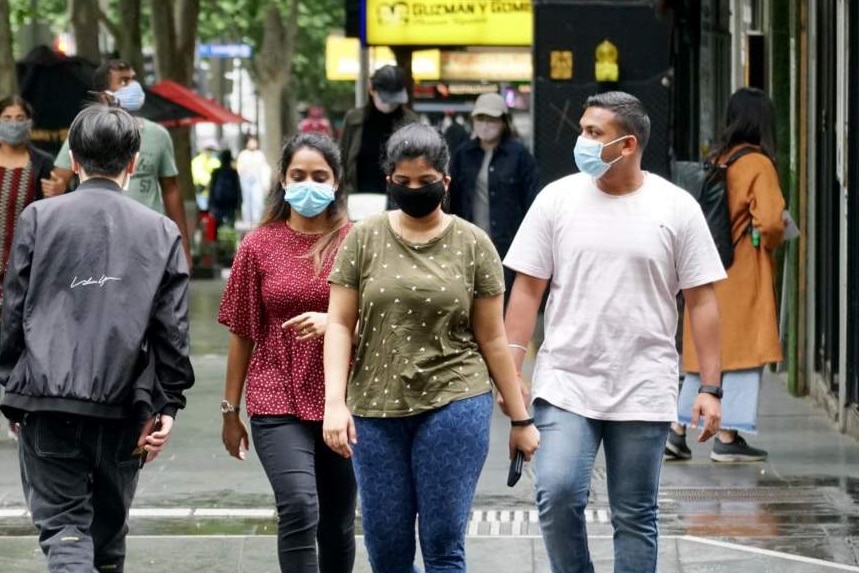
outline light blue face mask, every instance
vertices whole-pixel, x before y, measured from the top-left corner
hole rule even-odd
[[[323,212],[335,199],[335,191],[334,187],[328,184],[306,181],[304,182],[298,182],[283,186],[285,194],[284,199],[298,214],[310,218],[315,217]]]
[[[605,162],[602,158],[602,152],[604,147],[612,145],[629,137],[628,135],[622,136],[610,142],[604,143],[579,135],[574,150],[574,159],[576,165],[580,171],[594,178],[599,178],[607,172],[611,166],[621,159],[622,155],[618,157],[610,162]]]
[[[145,93],[139,82],[135,81],[129,83],[112,94],[116,99],[119,106],[128,111],[133,112],[140,110],[143,106],[145,101]]]

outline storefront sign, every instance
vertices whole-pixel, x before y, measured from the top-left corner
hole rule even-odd
[[[532,77],[532,58],[530,52],[519,49],[475,52],[461,51],[442,51],[434,49],[414,51],[412,55],[412,71],[414,79],[418,81],[434,80],[455,81],[467,81],[530,82]],[[357,81],[360,64],[360,45],[357,39],[331,35],[326,40],[326,76],[328,80],[341,81]],[[396,65],[395,56],[388,46],[376,46],[369,49],[370,71],[387,64]]]
[[[441,80],[512,81],[532,81],[532,58],[530,52],[463,52],[447,51],[441,53]]]
[[[469,46],[531,46],[533,22],[531,0],[363,0],[365,9],[362,37],[367,45],[411,45],[434,46],[450,45]]]
[[[326,79],[334,81],[357,81],[360,65],[360,44],[357,38],[346,38],[338,36],[329,36],[326,41]],[[413,52],[412,59],[412,72],[415,80],[439,80],[440,54],[439,50],[422,50]],[[388,46],[379,46],[370,48],[369,57],[370,72],[384,65],[396,65],[396,58]]]

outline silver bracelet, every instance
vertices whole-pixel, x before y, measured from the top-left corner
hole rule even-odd
[[[520,349],[525,352],[527,353],[529,349],[525,346],[520,344],[512,343],[508,343],[508,347],[513,348]]]

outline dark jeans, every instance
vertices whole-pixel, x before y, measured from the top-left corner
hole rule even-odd
[[[328,448],[322,438],[322,423],[302,421],[292,416],[253,416],[250,421],[255,448],[274,491],[278,515],[278,554],[281,571],[285,573],[351,573],[355,556],[354,526],[356,502],[356,485],[351,463]]]
[[[92,573],[93,568],[105,572],[122,572],[125,558],[128,512],[136,489],[139,470],[139,459],[131,456],[143,423],[52,413],[28,413],[22,422],[19,437],[19,455],[24,493],[35,525],[39,531],[39,543],[47,558],[48,570],[53,573]]]
[[[453,402],[441,408],[409,417],[389,418],[354,417],[359,441],[354,447],[354,458],[361,496],[363,528],[371,566],[375,573],[415,573],[415,519],[419,516],[418,531],[426,573],[466,572],[464,544],[468,520],[477,482],[488,453],[490,423],[493,405],[491,392]]]

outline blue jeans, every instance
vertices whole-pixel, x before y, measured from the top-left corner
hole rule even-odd
[[[355,417],[358,442],[354,447],[353,461],[360,495],[365,543],[373,571],[377,573],[413,573],[415,553],[415,518],[419,515],[419,535],[426,573],[465,571],[464,539],[476,484],[488,452],[489,431],[493,402],[491,393],[454,402],[441,408],[414,416],[399,418],[377,418]]]
[[[608,483],[608,492],[614,536],[615,573],[652,573],[656,571],[658,547],[658,488],[664,448],[670,426],[669,422],[611,421],[590,419],[561,409],[538,399],[534,406],[534,417],[541,434],[541,446],[535,457],[537,503],[542,533],[553,573],[594,573],[589,551],[584,511],[586,507],[594,462],[601,442],[604,446]]]

